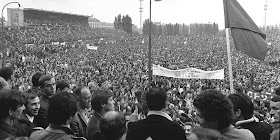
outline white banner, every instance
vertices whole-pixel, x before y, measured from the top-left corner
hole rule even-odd
[[[163,76],[168,77],[178,78],[187,79],[224,79],[224,69],[213,71],[206,71],[194,68],[189,68],[177,70],[171,70],[157,65],[153,65],[153,75]]]
[[[53,42],[50,44],[55,45],[59,45],[59,42]]]
[[[86,45],[87,49],[93,50],[97,50],[99,48],[96,46],[92,46]]]

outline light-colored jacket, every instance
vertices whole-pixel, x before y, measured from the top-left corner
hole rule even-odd
[[[50,124],[47,128],[43,130],[39,130],[32,133],[30,137],[31,140],[86,140],[85,138],[81,137],[74,137],[74,133],[73,132],[69,127],[65,126],[58,126],[52,125]]]

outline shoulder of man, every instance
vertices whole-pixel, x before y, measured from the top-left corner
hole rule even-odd
[[[43,131],[45,130],[43,129],[40,130],[38,129],[36,130],[30,134],[30,139],[33,140],[31,139],[36,139],[36,137],[37,137],[44,133]]]
[[[71,136],[71,139],[74,140],[86,140],[86,138],[82,137]]]
[[[134,121],[130,121],[127,123],[127,127],[130,128],[136,128],[144,124],[145,123],[145,119],[141,119],[143,120]]]
[[[245,140],[255,140],[255,136],[254,135],[250,130],[241,128],[242,129],[233,128],[231,131],[225,134],[224,135],[230,138],[231,137],[235,137],[236,139],[236,140],[240,139]]]

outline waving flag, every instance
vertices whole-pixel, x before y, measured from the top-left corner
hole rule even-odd
[[[251,57],[264,61],[268,49],[267,47],[267,43],[265,42],[266,36],[258,27],[246,12],[236,0],[224,0],[224,6],[225,24],[225,28],[230,28],[231,30],[232,36],[235,46],[236,49],[246,54]]]

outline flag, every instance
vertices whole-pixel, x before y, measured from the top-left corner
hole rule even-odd
[[[225,28],[230,28],[235,47],[237,50],[242,52],[246,54],[251,57],[264,61],[266,54],[268,50],[266,41],[265,43],[266,36],[258,27],[246,12],[236,0],[224,0],[224,6],[225,24]]]

